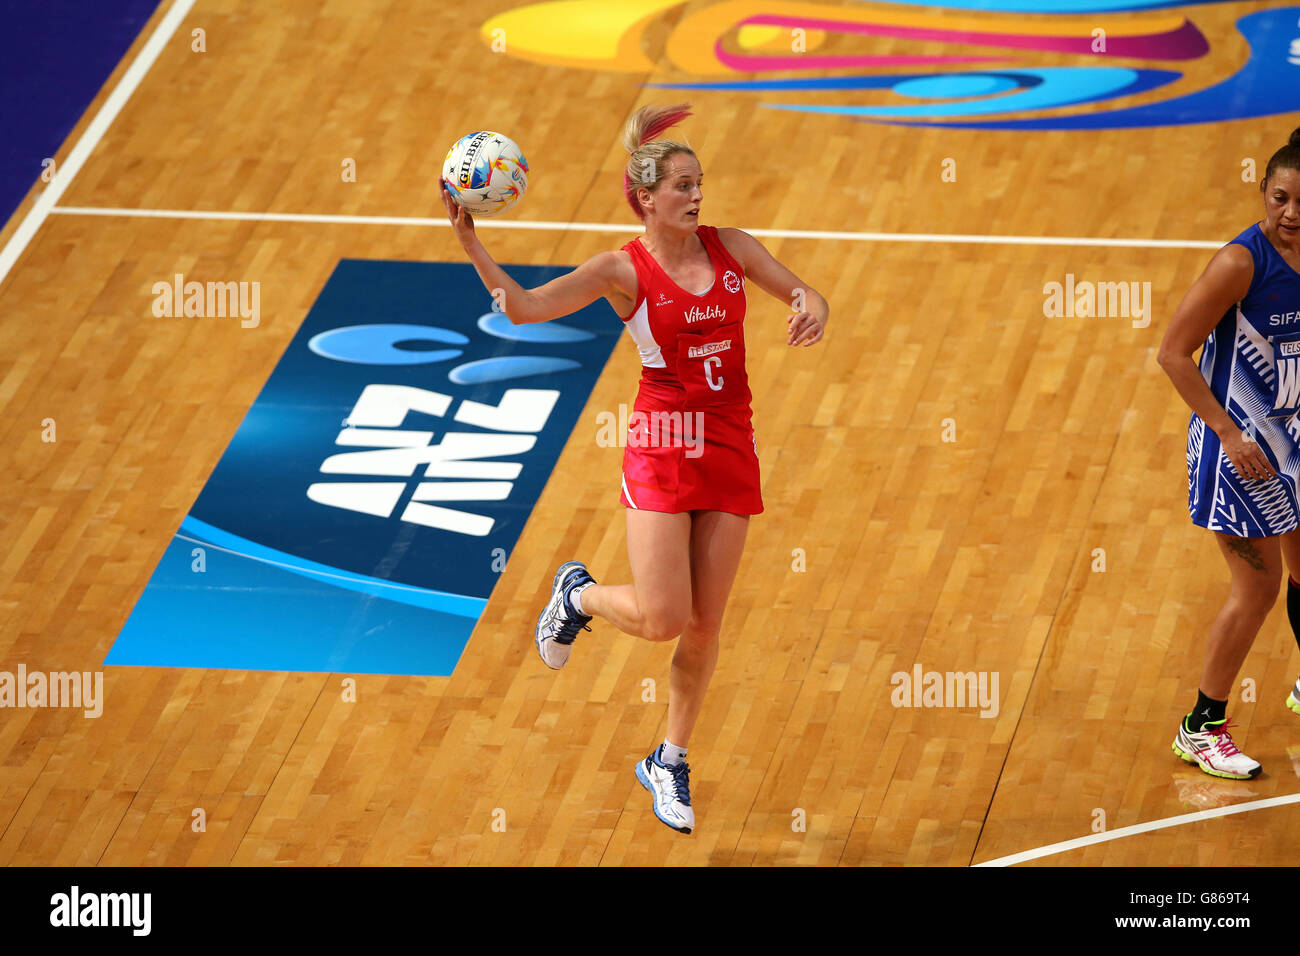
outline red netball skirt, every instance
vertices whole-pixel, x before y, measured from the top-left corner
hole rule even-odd
[[[629,415],[622,474],[621,503],[638,510],[672,513],[709,510],[744,515],[763,513],[759,467],[750,409],[745,405],[735,409],[711,409],[693,412],[639,407]]]

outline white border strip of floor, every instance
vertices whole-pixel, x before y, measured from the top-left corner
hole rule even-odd
[[[62,195],[154,63],[163,49],[194,4],[196,0],[177,0],[163,18],[60,166],[56,167],[52,182],[37,196],[31,207],[0,253],[0,279],[1,283]]]
[[[1300,793],[1252,801],[1221,808],[1210,809],[1172,817],[1165,818],[1049,845],[977,864],[976,867],[1005,867],[1087,846],[1161,829],[1212,819],[1229,815],[1271,808],[1300,802]]]
[[[1076,237],[859,232],[769,229],[746,229],[755,237],[878,242],[907,242],[953,244],[995,244],[1127,248],[1217,249],[1226,243],[1219,241]],[[50,211],[58,214],[87,216],[271,222],[433,227],[450,225],[445,216],[426,217],[371,216],[255,212],[58,206]],[[641,225],[545,221],[510,221],[476,220],[476,228],[492,229],[624,233],[641,233]]]

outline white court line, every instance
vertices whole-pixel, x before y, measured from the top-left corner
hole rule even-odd
[[[156,60],[163,48],[194,4],[195,0],[177,0],[172,8],[161,21],[61,165],[56,167],[52,182],[39,194],[23,220],[0,252],[0,284],[8,273],[111,124]]]
[[[757,237],[879,242],[909,242],[951,244],[1000,244],[1046,246],[1081,246],[1121,248],[1218,249],[1226,243],[1221,241],[1078,237],[900,233],[767,229],[755,228],[745,230]],[[57,214],[113,217],[340,224],[344,225],[433,226],[448,227],[447,217],[410,217],[187,210],[60,206],[50,211]],[[642,233],[641,225],[544,221],[509,221],[475,220],[476,228],[515,230],[542,230],[588,232]]]
[[[1292,794],[1165,818],[1045,846],[973,865],[979,867],[1003,867],[1068,851],[1074,849],[1161,829],[1192,823],[1229,815],[1291,804],[1300,803],[1300,794]]]

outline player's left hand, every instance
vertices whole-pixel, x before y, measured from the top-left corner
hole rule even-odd
[[[806,346],[814,344],[822,339],[824,334],[824,320],[809,312],[802,312],[791,316],[788,320],[788,344],[794,346],[802,344]]]

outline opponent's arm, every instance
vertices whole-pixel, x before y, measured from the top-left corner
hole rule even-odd
[[[1157,357],[1158,361],[1187,405],[1218,435],[1226,454],[1244,477],[1255,477],[1255,471],[1270,477],[1274,473],[1257,445],[1242,441],[1241,431],[1211,390],[1192,357],[1228,310],[1248,292],[1253,276],[1253,261],[1248,251],[1238,244],[1230,244],[1219,250],[1181,301],[1164,335]]]
[[[829,312],[829,305],[823,297],[781,263],[755,238],[742,230],[722,227],[718,232],[719,238],[755,284],[774,297],[790,304],[794,309],[802,304],[803,310],[790,316],[788,320],[788,345],[811,345],[822,339]]]
[[[613,305],[618,297],[630,298],[620,280],[618,255],[614,252],[603,252],[591,258],[574,270],[534,289],[525,289],[509,276],[491,257],[478,239],[474,229],[472,216],[454,201],[444,184],[442,194],[453,229],[486,289],[495,296],[498,289],[502,292],[502,310],[513,324],[522,324],[543,322],[574,313],[600,298],[608,297]]]

